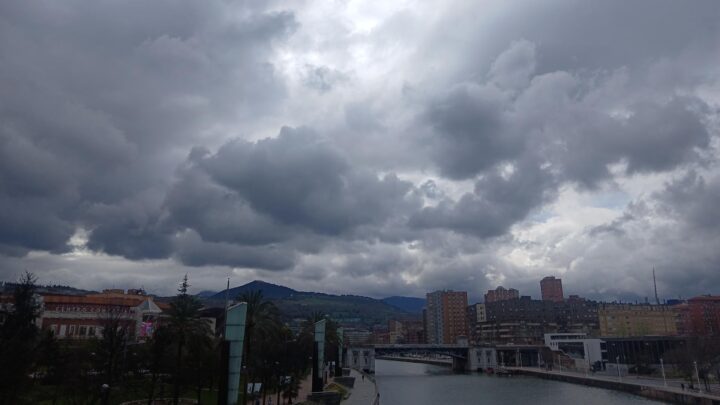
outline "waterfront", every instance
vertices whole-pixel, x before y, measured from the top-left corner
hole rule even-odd
[[[536,405],[587,404],[596,405],[641,404],[645,405],[662,403],[625,393],[573,384],[520,376],[510,377],[499,377],[474,373],[464,374],[453,374],[448,367],[383,360],[376,360],[376,379],[381,396],[381,404],[405,405],[472,404],[480,403],[487,404],[517,404],[532,403]]]

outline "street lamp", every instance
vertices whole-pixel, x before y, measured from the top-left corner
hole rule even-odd
[[[695,371],[697,383],[698,390],[700,390],[701,384],[700,386],[699,374],[697,366],[697,361],[693,361],[693,363]]]
[[[663,380],[664,386],[667,386],[666,377],[664,366],[663,358],[660,358],[661,369]]]
[[[586,377],[588,376],[590,368],[590,361],[589,357],[586,356],[586,368],[585,373]]]
[[[616,356],[616,366],[618,374],[619,379],[622,380],[621,372],[620,371],[619,362],[620,356]]]

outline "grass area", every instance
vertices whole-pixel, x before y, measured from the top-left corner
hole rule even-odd
[[[326,386],[326,390],[338,392],[341,394],[343,399],[347,399],[349,396],[349,392],[346,388],[339,384],[332,382],[334,383],[331,383]]]
[[[35,385],[32,390],[30,398],[27,398],[27,403],[42,405],[73,405],[99,403],[99,394],[92,392],[69,392],[67,387],[61,387],[46,385]],[[143,400],[147,400],[148,396],[147,383],[141,384],[134,382],[120,385],[111,389],[110,398],[110,404],[115,405],[130,401]],[[217,390],[202,390],[200,398],[202,404],[217,404]],[[157,398],[168,398],[172,396],[172,386],[165,383],[163,387],[158,386],[155,396]],[[197,400],[197,391],[194,389],[186,389],[181,391],[180,397]]]

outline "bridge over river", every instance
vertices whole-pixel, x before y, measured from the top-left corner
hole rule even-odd
[[[529,366],[536,367],[539,362],[540,351],[545,347],[541,345],[513,345],[473,346],[466,344],[382,344],[347,348],[345,352],[345,364],[350,367],[365,370],[371,373],[375,371],[375,357],[396,357],[410,354],[427,357],[446,356],[451,358],[453,369],[457,371],[464,371],[512,366]]]

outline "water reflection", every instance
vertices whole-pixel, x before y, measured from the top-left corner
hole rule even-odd
[[[572,384],[545,380],[529,377],[505,377],[489,376],[475,373],[461,374],[453,374],[448,367],[382,360],[376,360],[376,378],[381,395],[381,404],[399,405],[410,404],[416,405],[459,404],[516,404],[531,403],[535,405],[578,404],[599,405],[642,404],[659,404],[661,403],[624,393]]]

